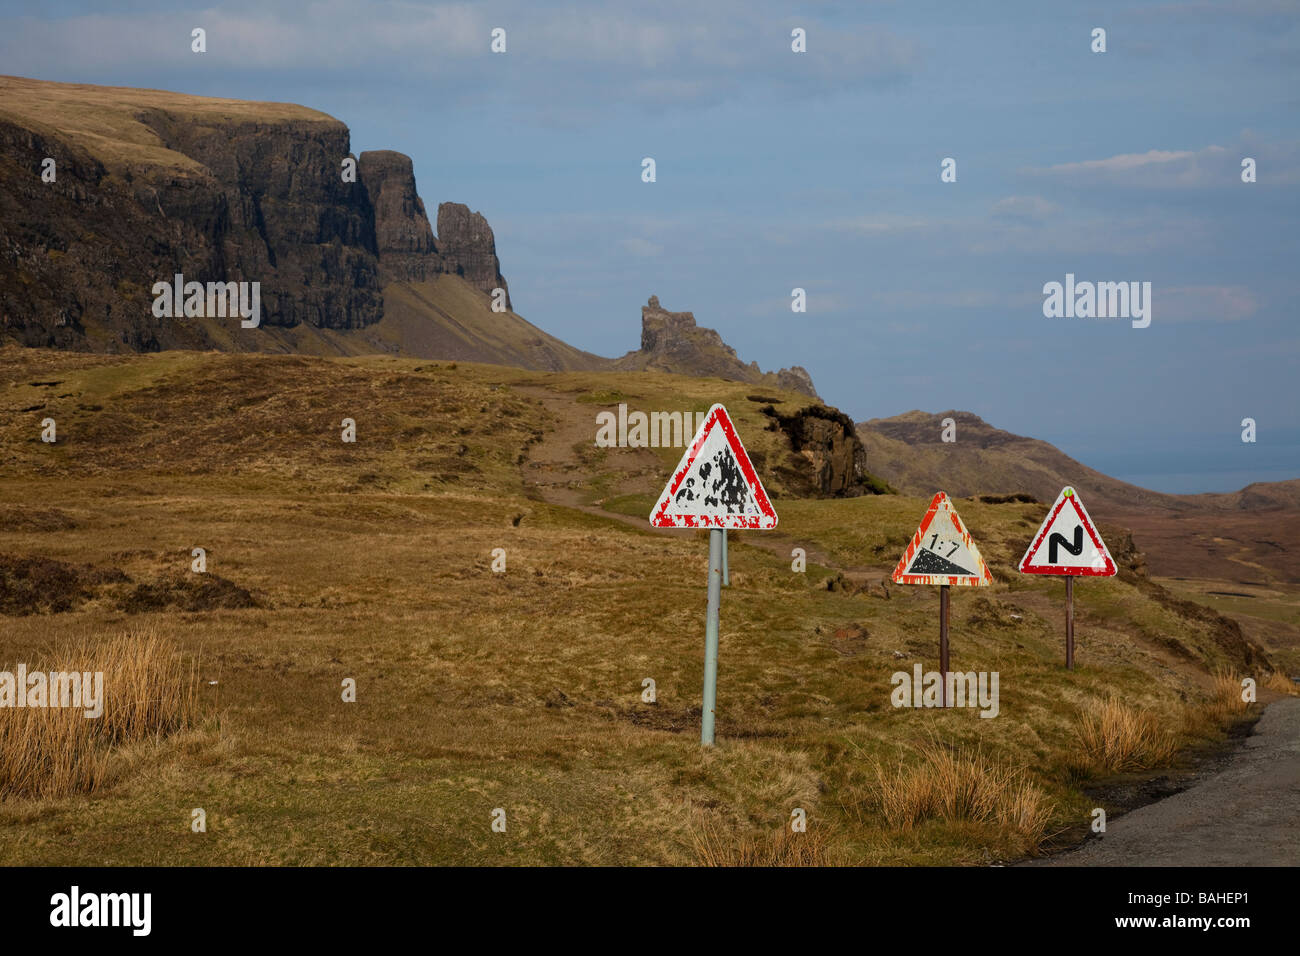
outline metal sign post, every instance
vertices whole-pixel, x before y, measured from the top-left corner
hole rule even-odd
[[[728,534],[726,529],[721,529],[722,541],[721,549],[722,561],[722,565],[721,569],[722,579],[722,586],[730,587],[729,576],[728,543]]]
[[[949,706],[947,695],[947,678],[949,667],[949,629],[950,585],[940,585],[940,670],[941,682],[941,703],[944,708]]]
[[[724,530],[713,528],[710,532],[708,599],[706,626],[701,743],[705,745],[713,745],[715,741],[715,718],[719,623],[720,591],[726,535]]]
[[[1073,600],[1073,575],[1065,575],[1066,589],[1066,667],[1069,671],[1074,669],[1074,623]]]

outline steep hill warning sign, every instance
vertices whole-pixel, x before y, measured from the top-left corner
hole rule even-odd
[[[777,525],[777,516],[724,407],[714,403],[650,515],[650,524],[660,527],[739,529],[771,529]]]
[[[991,584],[991,575],[971,537],[943,491],[935,495],[910,544],[893,572],[892,581],[902,584],[957,585],[983,586]]]

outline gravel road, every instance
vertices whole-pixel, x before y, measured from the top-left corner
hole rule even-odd
[[[1128,813],[1108,824],[1106,833],[1089,839],[1080,848],[1028,864],[1066,866],[1300,866],[1300,698],[1290,697],[1271,703],[1242,747],[1220,772],[1208,776],[1184,791]]]

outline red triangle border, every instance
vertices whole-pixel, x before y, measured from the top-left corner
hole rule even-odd
[[[956,511],[944,491],[936,493],[911,542],[900,559],[891,577],[894,583],[914,585],[923,584],[935,585],[978,586],[992,584],[991,572]],[[981,575],[960,576],[956,575],[910,575],[905,572],[939,510],[941,503],[947,503],[955,530],[963,536],[963,541],[979,559],[982,571]],[[934,580],[941,577],[947,580]]]
[[[1072,494],[1066,497],[1059,496],[1059,503],[1044,520],[1036,536],[1019,564],[1018,571],[1023,574],[1042,574],[1062,576],[1112,576],[1116,574],[1116,567],[1112,557],[1101,539],[1085,509],[1081,505],[1078,493],[1072,486],[1066,486],[1071,488]],[[1105,557],[1106,565],[1103,570],[1088,566],[1071,566],[1029,567],[1029,561],[1035,556],[1047,537],[1047,532],[1067,502],[1071,504],[1078,518],[1099,552]]]
[[[670,480],[649,518],[654,527],[678,528],[716,528],[765,530],[776,526],[777,515],[723,405],[715,404],[693,442],[688,455]],[[712,516],[670,514],[668,510],[680,486],[714,427],[720,427],[748,485],[753,493],[761,515],[755,516],[736,515]],[[763,522],[763,518],[770,518],[772,522],[766,526]]]

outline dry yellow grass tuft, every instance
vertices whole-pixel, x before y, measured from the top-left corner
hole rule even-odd
[[[1159,714],[1126,704],[1112,696],[1080,716],[1077,726],[1078,749],[1071,757],[1071,767],[1080,774],[1101,773],[1120,773],[1151,768],[1169,764],[1179,747],[1176,737],[1165,729]]]
[[[1244,715],[1251,706],[1243,697],[1242,677],[1234,671],[1218,667],[1213,673],[1211,697],[1206,709],[1215,720],[1221,723],[1228,723]]]
[[[701,817],[697,825],[691,827],[698,865],[715,867],[789,867],[845,865],[847,861],[834,846],[826,829],[814,827],[805,832],[793,832],[788,825],[767,833],[732,833],[708,817]]]
[[[59,797],[96,791],[109,780],[112,747],[167,735],[190,725],[195,717],[197,683],[194,671],[183,663],[172,642],[150,631],[137,631],[117,636],[95,646],[85,644],[67,649],[56,662],[40,666],[45,671],[103,672],[101,716],[86,718],[86,708],[76,706],[8,708],[0,711],[0,797]]]
[[[1280,671],[1274,671],[1266,678],[1263,685],[1265,689],[1288,696],[1295,696],[1300,695],[1300,686],[1288,675]]]
[[[920,749],[920,763],[910,766],[900,763],[896,768],[888,769],[878,762],[875,766],[876,781],[867,801],[878,809],[881,816],[892,827],[908,830],[928,820],[992,824],[1010,829],[1022,837],[1029,847],[1035,847],[1043,838],[1054,808],[1043,791],[1028,779],[1024,770],[1008,763],[990,760],[979,750],[952,749],[932,739]]]

